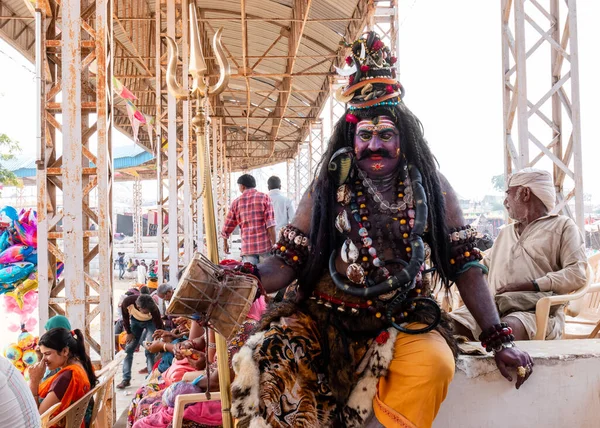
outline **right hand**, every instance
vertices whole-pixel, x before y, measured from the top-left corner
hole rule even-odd
[[[134,341],[135,337],[133,333],[128,333],[126,336],[126,343],[128,344]]]
[[[228,240],[226,239],[224,239],[223,244],[224,253],[226,254],[230,254],[230,250]]]
[[[177,360],[182,360],[187,357],[184,355],[183,351],[191,349],[193,349],[193,345],[191,341],[187,340],[186,341],[180,342],[174,345],[174,347],[173,351],[174,355]]]

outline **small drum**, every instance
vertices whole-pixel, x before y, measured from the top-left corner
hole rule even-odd
[[[184,272],[167,309],[167,315],[186,317],[204,323],[208,322],[213,329],[229,340],[234,336],[244,322],[257,293],[258,287],[258,280],[253,276],[226,269],[214,264],[203,255],[197,253]]]

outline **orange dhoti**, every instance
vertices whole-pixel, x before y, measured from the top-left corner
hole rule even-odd
[[[446,396],[449,385],[453,377],[455,366],[453,354],[445,340],[436,330],[425,334],[415,335],[399,333],[395,343],[393,359],[389,366],[387,376],[380,378],[376,395],[373,401],[374,413],[379,422],[386,427],[427,428],[431,427],[440,406]],[[424,326],[415,325],[410,328],[419,328]]]

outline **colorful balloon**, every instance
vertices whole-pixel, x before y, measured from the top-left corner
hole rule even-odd
[[[34,248],[24,245],[13,245],[0,253],[0,264],[8,264],[22,261],[33,252]]]
[[[24,365],[30,366],[35,364],[39,362],[38,353],[34,350],[30,349],[23,352],[22,361],[26,364]]]
[[[13,225],[16,231],[18,238],[21,243],[32,247],[37,248],[37,226],[35,225],[22,224],[18,221],[14,221]]]
[[[21,359],[23,354],[22,349],[15,343],[9,344],[11,345],[6,346],[3,352],[3,355],[12,362],[13,362],[13,364]]]
[[[0,269],[0,283],[4,283],[11,284],[16,282],[26,277],[34,271],[35,265],[31,263],[23,262],[12,264]]]
[[[23,372],[23,375],[26,382],[29,382],[30,378],[29,369],[29,367],[26,367]]]
[[[37,342],[36,338],[30,333],[26,331],[24,331],[18,336],[18,340],[17,344],[21,349],[22,350],[32,349],[36,346]]]
[[[13,207],[9,206],[6,206],[1,209],[0,208],[0,213],[5,215],[13,221],[18,220],[19,217],[17,212]]]
[[[0,251],[3,251],[8,248],[11,244],[10,239],[9,241],[10,235],[9,230],[5,230],[0,236]]]
[[[14,298],[18,305],[20,309],[23,309],[25,295],[31,291],[37,290],[38,286],[38,280],[26,279],[23,283],[19,284],[14,290],[6,292],[5,294]]]
[[[13,364],[21,373],[23,373],[26,367],[22,360],[16,360],[18,361],[14,361]]]

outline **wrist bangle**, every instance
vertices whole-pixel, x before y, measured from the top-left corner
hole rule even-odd
[[[515,343],[511,341],[512,342],[508,342],[500,344],[499,346],[493,349],[493,354],[496,355],[497,353],[509,348],[514,348],[516,347]]]
[[[163,343],[163,352],[167,352],[166,347],[166,343]]]

